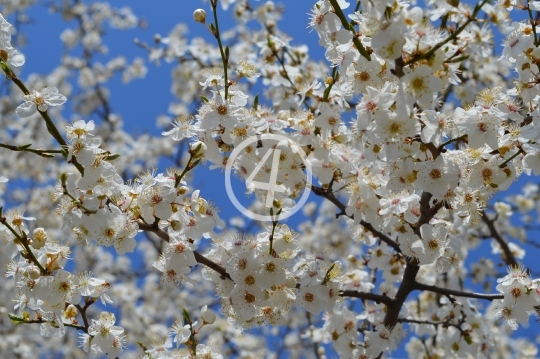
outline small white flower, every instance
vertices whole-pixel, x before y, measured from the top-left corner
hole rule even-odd
[[[206,305],[202,307],[201,314],[201,318],[204,324],[212,324],[215,322],[216,318],[216,314],[210,309],[209,310],[207,305]]]
[[[191,328],[196,326],[199,322],[195,322],[190,326],[189,324],[183,325],[181,320],[176,321],[171,327],[170,333],[173,338],[173,342],[177,344],[175,345],[178,347],[183,343],[187,342],[191,335]]]
[[[43,112],[48,110],[48,106],[56,106],[64,104],[67,100],[65,96],[61,95],[56,87],[46,87],[40,92],[33,90],[31,94],[24,95],[25,102],[17,107],[16,112],[19,117],[25,118],[35,114],[37,110]]]
[[[116,319],[113,313],[106,312],[102,312],[99,317],[99,321],[93,320],[93,324],[88,328],[88,334],[94,336],[92,343],[98,346],[102,352],[107,353],[113,349],[116,337],[120,336],[124,331],[122,327],[114,326]]]

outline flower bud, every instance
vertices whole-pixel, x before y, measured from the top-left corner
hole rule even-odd
[[[202,9],[198,9],[193,12],[193,19],[197,22],[203,23],[204,24],[206,20],[206,12]]]
[[[33,248],[38,250],[44,246],[47,240],[47,234],[44,229],[44,228],[40,227],[35,229],[34,228],[33,235],[32,246]]]
[[[70,304],[66,309],[64,312],[64,317],[67,319],[75,318],[78,313],[78,311],[76,307],[72,304]]]
[[[216,314],[210,309],[207,308],[207,305],[206,305],[202,308],[201,313],[201,318],[204,324],[212,324],[214,323],[216,318]]]
[[[9,57],[7,52],[3,49],[1,49],[0,52],[0,59],[1,59],[5,62],[7,62]]]
[[[191,149],[192,149],[194,158],[200,158],[204,156],[206,152],[207,148],[206,144],[205,143],[201,141],[196,141],[198,142],[193,143]]]
[[[31,279],[35,280],[39,278],[41,273],[37,267],[34,267],[28,271],[28,274]]]
[[[181,221],[175,220],[171,220],[170,223],[170,227],[175,231],[180,231],[183,227],[183,223]]]

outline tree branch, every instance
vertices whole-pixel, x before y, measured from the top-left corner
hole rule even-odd
[[[344,290],[346,291],[341,291],[339,295],[343,297],[349,297],[362,299],[369,300],[373,301],[379,304],[382,303],[387,305],[391,305],[392,300],[391,298],[385,295],[380,295],[367,292],[363,292],[350,290]]]
[[[230,276],[223,267],[212,261],[196,251],[194,251],[194,255],[197,262],[206,266],[212,269],[220,274],[222,279],[228,279],[232,281]],[[169,235],[165,232],[159,228],[158,224],[155,221],[153,224],[149,224],[138,222],[139,228],[144,231],[152,232],[162,239],[169,243],[170,240]]]
[[[462,297],[481,299],[488,300],[503,299],[505,295],[501,294],[488,294],[468,292],[457,290],[455,290],[439,287],[432,285],[428,285],[420,283],[415,281],[413,290],[421,290],[428,291],[445,295],[450,295]]]
[[[388,328],[392,328],[397,324],[400,311],[410,292],[415,291],[416,276],[420,268],[418,261],[414,258],[408,258],[402,281],[394,298],[386,313],[383,323]],[[430,207],[430,203],[432,196],[429,192],[423,192],[420,201],[420,205],[421,215],[416,225],[413,229],[415,233],[420,237],[420,228],[423,224],[427,224],[434,216],[442,206],[442,201],[439,202],[432,207]]]
[[[368,60],[371,61],[370,53],[365,49],[360,40],[356,35],[356,31],[352,25],[348,21],[338,3],[337,0],[329,0],[329,1],[334,9],[335,13],[341,21],[344,28],[352,32],[353,32],[353,42],[360,54],[362,56]]]
[[[314,194],[325,198],[331,202],[336,205],[337,208],[341,210],[341,212],[335,216],[337,217],[344,215],[354,220],[354,216],[350,216],[346,215],[346,206],[337,198],[333,192],[324,189],[320,187],[315,186],[311,185],[311,190]],[[399,246],[400,245],[383,233],[375,229],[372,224],[371,224],[361,219],[360,223],[364,228],[370,232],[376,237],[398,252],[401,253]]]
[[[503,258],[506,263],[507,264],[513,267],[517,267],[519,265],[513,254],[510,249],[508,243],[504,240],[495,227],[494,223],[496,218],[492,220],[488,219],[486,214],[484,213],[482,219],[487,226],[489,230],[492,237],[497,241],[501,248],[504,254]]]

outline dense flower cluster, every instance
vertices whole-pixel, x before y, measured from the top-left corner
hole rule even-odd
[[[6,290],[0,293],[0,315],[8,311],[13,324],[40,324],[39,335],[52,340],[21,343],[16,349],[0,347],[3,356],[32,357],[33,345],[50,346],[71,327],[80,332],[78,345],[86,352],[111,358],[141,354],[149,358],[279,357],[287,350],[291,357],[324,356],[332,349],[342,358],[378,358],[400,348],[413,357],[536,357],[537,351],[528,339],[514,339],[510,333],[540,312],[540,280],[522,265],[528,243],[527,231],[510,218],[519,211],[522,224],[533,225],[532,213],[540,210],[540,186],[528,184],[521,193],[493,203],[489,200],[525,175],[540,174],[540,39],[533,13],[540,11],[539,1],[481,1],[472,7],[468,2],[426,0],[423,8],[414,1],[380,0],[318,0],[313,6],[308,21],[325,53],[326,64],[310,60],[307,45],[294,46],[277,25],[282,10],[271,1],[257,4],[244,0],[210,0],[211,14],[199,8],[193,14],[194,24],[217,40],[217,47],[200,38],[188,39],[186,26],[177,25],[168,36],[155,35],[153,44],[135,41],[152,63],[174,63],[172,90],[178,100],[170,106],[171,116],[158,117],[163,137],[131,136],[122,130],[122,118],[111,110],[107,82],[118,72],[126,83],[149,73],[143,59],[114,58],[102,65],[93,56],[108,53],[102,38],[107,28],[126,29],[144,25],[128,8],[113,8],[107,3],[50,6],[81,25],[60,34],[67,52],[60,67],[48,76],[20,80],[14,68],[24,64],[24,57],[11,44],[12,25],[0,14],[0,66],[11,84],[0,109],[0,141],[2,172],[0,179],[0,263],[7,263]],[[231,169],[255,198],[248,210],[272,219],[266,223],[219,216],[219,209],[192,180],[196,167],[204,165],[220,170]],[[308,190],[325,202],[303,206],[304,221],[294,228],[279,217],[292,210]],[[232,5],[239,26],[228,33],[219,28],[218,16]],[[479,257],[473,250],[489,237],[494,260],[482,257],[468,267],[465,261]],[[506,36],[500,56],[493,53],[494,28]],[[32,191],[6,191],[25,178],[32,178]],[[23,12],[28,5],[8,0],[4,14]],[[75,112],[70,120],[62,118],[61,105],[73,99]],[[512,11],[523,11],[528,21],[511,22]],[[158,170],[160,156],[174,163],[170,169]],[[485,294],[468,291],[472,283],[483,283]],[[281,349],[272,349],[265,337],[280,339]],[[507,276],[498,272],[495,260],[509,267]],[[264,96],[252,96],[252,86],[264,87]],[[15,343],[21,334],[15,329],[6,336]],[[237,156],[232,153],[248,140],[252,140]],[[73,91],[69,78],[77,78],[78,91]],[[81,44],[84,55],[70,54]],[[142,257],[132,263],[126,253]],[[479,304],[480,299],[492,302],[487,308]],[[42,199],[52,197],[54,207]],[[139,354],[131,344],[140,343]],[[262,25],[253,30],[250,21]]]

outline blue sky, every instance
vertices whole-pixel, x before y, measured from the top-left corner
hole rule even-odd
[[[114,7],[129,6],[140,19],[145,21],[149,25],[144,29],[136,29],[124,31],[109,30],[103,41],[109,45],[109,53],[102,58],[103,62],[112,57],[123,54],[129,62],[136,57],[147,58],[147,52],[133,44],[134,37],[150,44],[155,34],[165,36],[179,21],[188,24],[190,36],[204,36],[210,43],[215,40],[202,26],[192,20],[192,12],[199,7],[206,9],[209,16],[211,12],[208,1],[203,5],[201,1],[191,0],[161,0],[157,1],[139,0],[116,0],[112,3]],[[122,84],[119,75],[108,84],[111,91],[112,112],[122,114],[125,129],[129,132],[141,133],[150,132],[157,135],[162,131],[155,126],[156,117],[167,113],[168,106],[174,98],[170,91],[170,73],[173,66],[162,62],[161,66],[147,64],[149,71],[146,79],[134,81],[127,86]],[[22,31],[27,37],[27,46],[20,49],[26,56],[26,63],[22,69],[21,78],[25,79],[31,73],[47,74],[58,65],[60,57],[64,52],[59,35],[67,27],[76,28],[77,24],[73,21],[63,22],[59,14],[52,14],[44,7],[36,6],[28,13],[32,24],[22,25]],[[324,60],[324,51],[318,44],[318,37],[315,32],[309,33],[308,25],[308,14],[314,1],[301,0],[281,1],[286,4],[285,13],[279,27],[295,39],[290,42],[294,45],[308,44],[311,58]],[[226,196],[223,176],[219,172],[202,169],[197,172],[195,186],[201,189],[203,197],[210,199],[223,209],[221,217],[228,218],[239,215]],[[223,30],[234,26],[230,11],[224,13],[220,10],[220,25]],[[481,253],[489,258],[490,246],[486,240],[469,260],[478,259]],[[523,331],[529,336],[533,337],[537,328],[532,319],[529,328]],[[535,255],[531,252],[526,263],[533,264]],[[516,187],[534,179],[524,177]],[[293,225],[300,220],[293,217],[289,223]],[[70,104],[68,99],[65,115],[69,113]],[[235,188],[242,191],[242,185],[238,182]],[[496,44],[500,43],[501,38],[497,37]],[[500,52],[500,44],[495,47]],[[165,165],[160,170],[165,170]]]

